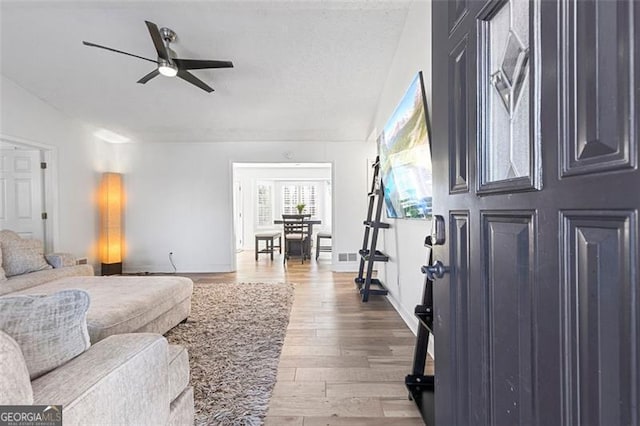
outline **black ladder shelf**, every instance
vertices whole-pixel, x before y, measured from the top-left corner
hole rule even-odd
[[[370,295],[387,295],[388,291],[380,280],[372,277],[375,262],[386,262],[390,259],[386,254],[376,249],[379,230],[389,228],[389,224],[381,222],[382,209],[384,202],[383,186],[379,177],[379,170],[380,164],[378,155],[373,166],[373,177],[371,185],[371,190],[368,195],[369,199],[367,217],[363,223],[365,226],[362,249],[359,250],[360,260],[358,276],[354,280],[362,297],[362,302],[367,302]]]
[[[433,282],[425,276],[422,304],[416,306],[415,310],[415,314],[419,321],[412,373],[406,376],[405,383],[409,392],[409,398],[413,400],[416,404],[426,425],[430,426],[434,425],[434,414],[435,410],[434,399],[435,388],[433,375],[424,375],[425,370],[429,339],[429,334],[433,332]],[[425,245],[428,249],[427,260],[427,265],[432,265],[432,237],[428,236],[425,240]],[[420,271],[426,275],[427,269],[424,265]]]

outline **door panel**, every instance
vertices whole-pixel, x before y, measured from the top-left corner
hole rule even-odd
[[[637,136],[637,114],[632,113],[637,106],[637,95],[632,89],[634,71],[632,67],[635,52],[633,39],[637,24],[632,20],[633,0],[612,2],[596,2],[592,1],[564,2],[561,9],[561,66],[562,96],[561,122],[563,126],[563,176],[633,167],[636,158],[632,138]]]
[[[640,288],[638,211],[640,207],[638,156],[640,74],[635,46],[640,45],[640,1],[553,0],[528,2],[528,44],[514,24],[513,3],[506,0],[469,0],[465,2],[433,2],[433,70],[432,147],[434,178],[434,213],[448,219],[446,243],[433,248],[434,258],[450,268],[450,273],[434,283],[435,385],[436,425],[640,425],[640,346]],[[529,89],[514,89],[515,78],[508,78],[505,90],[495,72],[513,76],[528,46],[527,69],[522,81]],[[521,49],[505,63],[512,31],[518,36]],[[491,113],[504,112],[508,125],[498,134]],[[529,123],[526,131],[516,130],[518,115],[526,111],[520,123]],[[526,93],[529,97],[528,110],[522,108]],[[529,169],[523,168],[522,158],[528,158]]]
[[[483,264],[485,265],[485,281],[488,293],[488,303],[485,308],[489,319],[489,329],[487,334],[489,353],[489,368],[488,389],[492,403],[490,421],[491,425],[526,424],[532,423],[533,357],[535,353],[532,332],[534,325],[532,312],[533,308],[532,287],[535,281],[534,275],[536,261],[535,226],[534,212],[521,213],[483,212],[482,217]]]
[[[449,113],[450,119],[449,137],[450,155],[449,161],[450,179],[450,192],[468,192],[469,188],[468,179],[468,145],[469,135],[468,130],[469,126],[468,101],[469,103],[467,80],[468,82],[468,62],[467,58],[468,52],[467,39],[465,36],[449,55],[449,73],[451,77],[449,84],[449,96],[451,100]]]
[[[632,243],[632,236],[638,233],[636,212],[579,211],[562,212],[563,240],[563,250],[565,333],[563,339],[567,356],[565,369],[567,373],[565,386],[568,424],[613,425],[633,424],[633,405],[637,405],[638,375],[631,372],[638,372],[638,340],[637,331],[639,298],[637,289],[630,285],[633,281],[632,272],[638,270],[638,250]]]
[[[32,190],[32,184],[31,179],[15,179],[14,183],[15,187],[15,211],[17,219],[33,219],[34,212],[32,202],[33,197]]]
[[[453,378],[454,390],[452,397],[455,398],[461,408],[456,414],[456,424],[469,424],[468,414],[471,400],[473,396],[473,390],[469,388],[470,378],[472,373],[469,369],[470,363],[470,357],[475,356],[476,350],[470,350],[469,340],[475,331],[476,325],[470,319],[470,309],[472,302],[469,285],[470,280],[469,273],[470,246],[469,235],[469,214],[465,211],[452,212],[450,216],[450,262],[453,267],[451,278],[452,295],[451,300],[454,305],[451,310],[460,314],[452,320],[455,345],[453,345],[454,351],[451,355],[455,377]]]

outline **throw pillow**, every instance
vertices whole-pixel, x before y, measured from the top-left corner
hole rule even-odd
[[[74,256],[68,253],[51,253],[44,256],[48,264],[52,266],[53,268],[58,269],[58,268],[74,266],[76,263]]]
[[[27,368],[20,348],[16,341],[0,330],[0,405],[29,405],[33,404],[33,393]]]
[[[7,277],[51,268],[44,258],[44,249],[42,241],[33,239],[19,239],[17,240],[3,240],[1,245],[3,253],[3,267]]]
[[[11,230],[5,229],[7,230],[0,230],[0,281],[6,280],[6,275],[4,270],[2,266],[2,255],[1,246],[3,241],[15,240],[19,240],[22,238],[17,233]]]
[[[21,239],[20,235],[15,232],[11,230],[5,229],[7,230],[0,230],[0,242],[11,240],[17,240]]]
[[[0,329],[12,337],[20,345],[30,376],[32,380],[61,365],[88,349],[90,345],[86,319],[86,315],[90,302],[89,294],[84,290],[72,289],[58,292],[47,296],[37,295],[24,295],[0,297]]]

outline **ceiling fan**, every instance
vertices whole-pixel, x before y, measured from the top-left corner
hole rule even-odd
[[[230,61],[187,59],[176,58],[176,54],[170,47],[170,43],[174,42],[177,36],[175,32],[168,28],[158,28],[154,22],[145,21],[149,32],[157,53],[157,60],[147,58],[108,47],[85,41],[83,41],[83,45],[99,48],[145,60],[157,64],[157,68],[141,78],[137,83],[144,84],[160,74],[167,77],[172,77],[176,76],[202,89],[209,93],[215,90],[187,70],[218,68],[232,68],[234,64]]]

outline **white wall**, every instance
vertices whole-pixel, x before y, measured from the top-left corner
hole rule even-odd
[[[97,226],[98,214],[94,198],[100,173],[109,169],[113,160],[110,145],[100,141],[93,136],[91,127],[76,120],[71,119],[5,77],[0,75],[0,135],[6,140],[42,146],[46,145],[50,154],[54,157],[52,167],[46,171],[53,174],[53,178],[57,183],[57,205],[48,207],[49,218],[48,223],[53,230],[53,250],[73,253],[78,257],[88,256],[90,263],[96,264]]]
[[[118,146],[116,155],[120,164],[119,171],[123,172],[127,197],[125,216],[125,238],[127,242],[127,252],[124,262],[124,271],[171,271],[167,254],[172,250],[178,272],[220,272],[233,270],[235,264],[232,205],[232,162],[332,162],[334,198],[333,220],[334,270],[357,270],[357,263],[337,263],[336,252],[357,252],[362,242],[362,222],[366,213],[368,184],[366,183],[367,161],[375,152],[375,144],[363,142],[316,143],[274,142],[235,142],[230,143],[163,144],[126,144]]]
[[[384,250],[390,257],[390,261],[380,268],[382,279],[389,291],[389,298],[409,326],[416,332],[418,323],[413,313],[416,304],[421,303],[424,278],[420,271],[420,266],[426,263],[424,244],[424,239],[431,231],[431,222],[423,220],[408,220],[386,219],[391,224],[391,228],[384,231]],[[408,14],[405,26],[376,114],[375,128],[370,138],[375,138],[393,112],[418,71],[423,71],[428,106],[431,107],[431,4],[425,0],[416,0]]]
[[[243,218],[243,246],[238,248],[245,250],[253,250],[255,243],[254,236],[256,232],[264,232],[255,229],[257,212],[256,207],[257,182],[266,180],[277,181],[283,180],[292,181],[310,181],[322,182],[331,180],[331,166],[325,167],[288,167],[284,168],[264,167],[235,167],[234,172],[234,181],[239,182],[242,188]],[[314,233],[320,230],[331,230],[330,224],[323,221],[322,225],[314,226]],[[282,198],[276,193],[273,195],[276,202],[274,214],[274,219],[279,218],[279,213],[277,210],[277,200]],[[322,197],[323,201],[331,205],[331,199],[324,201],[324,194],[317,194],[318,197]],[[274,229],[279,228],[281,231],[283,226],[271,224],[270,229]],[[324,185],[319,188],[324,188]]]

